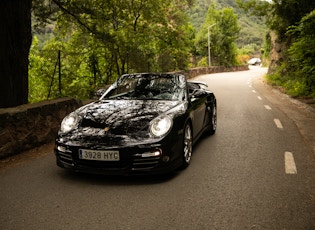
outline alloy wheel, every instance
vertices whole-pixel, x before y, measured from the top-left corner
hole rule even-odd
[[[186,168],[189,164],[191,159],[192,153],[192,134],[191,127],[188,123],[185,127],[184,135],[183,146],[183,167]]]
[[[212,135],[216,132],[217,124],[217,109],[216,104],[214,101],[213,104],[211,116],[211,125],[209,131],[210,135]]]

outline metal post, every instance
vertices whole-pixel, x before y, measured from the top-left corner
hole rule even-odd
[[[211,64],[211,58],[210,47],[211,43],[210,36],[210,28],[214,26],[215,25],[217,24],[215,23],[209,26],[208,27],[208,64],[210,68]]]
[[[59,49],[58,51],[58,68],[59,66],[58,70],[59,70],[58,74],[59,78],[58,76],[59,82],[59,93],[61,96],[61,86],[62,88],[61,83],[61,57],[60,53],[61,53]]]

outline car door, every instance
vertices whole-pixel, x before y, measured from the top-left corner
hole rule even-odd
[[[188,87],[190,104],[191,104],[191,115],[193,130],[194,138],[196,138],[200,135],[202,130],[204,126],[205,117],[206,111],[207,93],[196,84]]]

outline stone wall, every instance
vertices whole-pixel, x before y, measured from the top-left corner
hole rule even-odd
[[[62,120],[66,115],[82,105],[82,102],[74,99],[66,98],[51,100],[32,104],[28,104],[16,107],[4,109],[0,109],[0,159],[17,154],[21,152],[49,142],[53,141],[57,134]],[[205,74],[223,72],[248,70],[248,66],[227,67],[215,66],[214,67],[198,68],[188,69],[190,70],[176,72],[184,75],[190,78]]]
[[[0,109],[0,158],[2,158],[17,154],[21,152],[35,147],[51,141],[56,137],[62,119],[69,113],[80,106],[82,103],[74,99],[66,98],[58,99],[40,102],[41,103],[28,104],[16,107],[4,109]]]

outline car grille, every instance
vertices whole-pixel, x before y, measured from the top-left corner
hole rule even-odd
[[[134,171],[138,171],[149,170],[155,167],[156,167],[159,162],[160,157],[159,156],[155,157],[144,157],[146,158],[138,157],[136,156],[133,160],[132,166],[132,170]]]
[[[65,152],[58,151],[59,159],[63,164],[71,166],[74,166],[73,161],[73,160],[71,153],[73,152],[69,151],[63,151]]]

